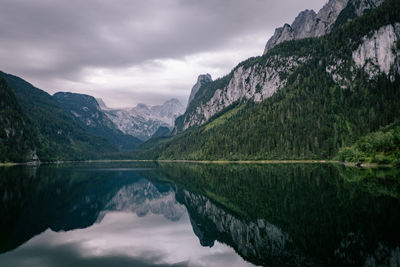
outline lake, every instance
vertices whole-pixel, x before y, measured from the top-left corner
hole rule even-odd
[[[0,266],[226,266],[400,266],[400,169],[360,169],[331,164],[221,164],[112,162],[114,163],[76,163],[35,167],[23,166],[0,168]]]

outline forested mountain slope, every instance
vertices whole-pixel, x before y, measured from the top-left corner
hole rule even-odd
[[[0,73],[6,80],[15,94],[23,113],[29,120],[32,124],[34,131],[38,133],[38,139],[35,144],[35,148],[38,156],[41,161],[53,160],[80,159],[86,159],[101,158],[103,153],[116,152],[117,148],[103,138],[91,135],[61,109],[51,95],[33,86],[19,77],[4,73]],[[24,140],[31,140],[27,136]]]
[[[387,0],[377,8],[322,37],[288,41],[276,46],[261,57],[252,58],[239,64],[229,75],[201,87],[184,116],[177,119],[176,126],[181,133],[168,140],[163,140],[142,154],[142,157],[186,159],[265,159],[330,158],[336,155],[340,147],[350,145],[360,137],[395,121],[400,114],[400,2],[395,0]]]
[[[117,127],[107,116],[101,109],[98,103],[94,97],[87,95],[65,92],[60,92],[53,95],[53,97],[61,108],[75,121],[83,127],[90,134],[103,137],[116,146],[123,150],[131,150],[136,148],[141,142],[138,138],[122,133]]]
[[[4,162],[11,161],[15,162],[28,161],[36,159],[36,155],[34,150],[37,137],[29,120],[23,113],[21,108],[18,103],[17,98],[5,79],[0,74],[0,151],[0,162]]]
[[[190,103],[184,115],[178,118],[174,132],[180,132],[194,126],[202,125],[209,121],[213,116],[235,103],[249,100],[257,103],[272,96],[277,91],[284,87],[288,83],[288,78],[296,68],[312,59],[313,55],[313,51],[302,50],[295,47],[293,51],[289,50],[284,53],[269,53],[262,62],[255,58],[237,66],[231,73],[224,77],[219,79],[212,83],[208,83],[200,88],[193,99]],[[267,43],[267,51],[269,51],[278,44],[292,40],[303,40],[307,37],[320,37],[336,29],[340,29],[346,22],[350,21],[356,17],[369,12],[374,8],[381,5],[383,1],[379,0],[330,0],[311,20],[306,18],[311,11],[302,11],[289,28],[293,30],[296,34],[292,36],[280,36],[279,38],[274,35]],[[370,47],[369,51],[373,51],[374,47]],[[359,29],[351,29],[355,32]],[[370,26],[373,26],[373,21]]]

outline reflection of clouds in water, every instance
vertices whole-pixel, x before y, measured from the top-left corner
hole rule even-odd
[[[157,214],[162,214],[166,218],[173,221],[178,221],[186,211],[185,207],[177,202],[175,198],[175,193],[168,184],[168,190],[162,192],[148,180],[143,179],[133,184],[122,187],[106,206],[104,211],[99,214],[98,222],[102,220],[105,214],[109,211],[126,211],[135,212],[140,217],[146,216],[148,213]]]
[[[24,245],[0,258],[0,266],[128,266],[251,266],[237,255],[232,248],[217,242],[213,248],[206,248],[201,246],[197,238],[193,233],[187,212],[183,214],[180,220],[174,222],[160,215],[150,214],[144,217],[138,217],[135,213],[117,212],[108,212],[102,222],[85,229],[56,233],[49,230],[34,238]]]
[[[81,251],[79,244],[73,243],[61,244],[63,245],[53,246],[41,245],[28,247],[17,253],[18,257],[6,257],[0,262],[6,266],[12,266],[16,267],[23,266],[44,266],[42,267],[52,266],[67,267],[94,266],[98,267],[119,266],[123,267],[128,266],[139,266],[143,267],[152,266],[157,266],[161,267],[168,266],[187,266],[187,263],[167,264],[154,264],[154,260],[161,259],[161,255],[151,252],[146,252],[134,258],[124,255],[120,255],[116,254],[112,255],[105,255],[100,257],[94,256],[85,257],[81,255]]]

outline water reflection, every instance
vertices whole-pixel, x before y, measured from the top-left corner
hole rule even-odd
[[[2,250],[6,251],[18,247],[10,252],[0,255],[0,266],[179,266],[220,266],[227,264],[234,266],[248,266],[248,264],[228,246],[218,242],[211,248],[203,247],[193,233],[188,212],[183,204],[177,202],[174,189],[170,183],[160,182],[152,182],[145,178],[146,171],[139,169],[129,169],[113,171],[86,169],[54,169],[45,167],[35,176],[21,175],[22,170],[8,169],[8,175],[2,178],[1,194],[3,198],[2,214],[8,214],[9,222],[3,221],[1,238]],[[21,203],[20,207],[13,207],[14,203]]]
[[[193,164],[112,164],[72,166],[42,166],[37,170],[21,167],[0,169],[0,252],[0,266],[190,266],[245,266],[254,264],[268,266],[393,266],[400,265],[400,204],[398,194],[398,170],[360,170],[328,165],[215,165]]]

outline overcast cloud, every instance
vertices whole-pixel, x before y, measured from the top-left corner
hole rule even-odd
[[[94,0],[37,0],[33,1],[19,0],[2,0],[0,4],[0,70],[20,76],[40,88],[52,94],[58,91],[68,91],[88,94],[102,98],[110,106],[117,107],[132,106],[138,103],[158,104],[174,96],[185,104],[199,73],[210,73],[215,79],[228,73],[236,64],[249,57],[261,55],[266,42],[273,33],[275,28],[287,23],[291,23],[299,12],[307,8],[318,11],[327,0],[318,0],[297,1],[290,0]]]

